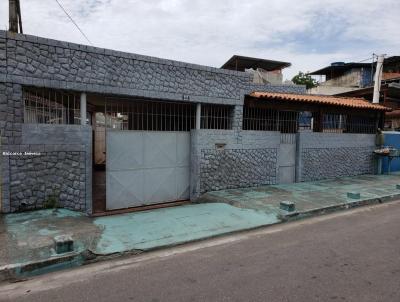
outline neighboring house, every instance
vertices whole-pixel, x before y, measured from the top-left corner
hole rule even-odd
[[[304,86],[254,83],[254,75],[240,70],[251,68],[267,70],[266,60],[251,58],[237,60],[237,70],[222,69],[122,52],[31,36],[0,31],[0,104],[1,166],[0,175],[1,209],[3,213],[35,209],[54,205],[85,212],[89,214],[125,208],[171,203],[197,198],[206,191],[323,179],[372,173],[375,131],[383,122],[383,114],[387,108],[354,98],[343,98],[306,95]],[[280,70],[285,65],[279,64],[270,71]]]
[[[285,62],[272,60],[268,60],[243,56],[233,55],[227,62],[223,64],[222,69],[226,69],[238,71],[243,71],[253,75],[253,83],[260,84],[282,84],[283,80],[282,69],[292,66],[290,62]]]
[[[384,60],[381,86],[380,93],[380,104],[381,104],[392,109],[392,112],[386,112],[384,129],[389,130],[400,130],[400,56],[392,56]],[[361,97],[371,102],[373,98],[373,81],[366,87],[344,92],[334,94],[338,96]]]
[[[307,90],[307,92],[311,94],[330,95],[351,91],[370,86],[373,83],[374,65],[370,63],[354,63],[336,62],[328,66],[307,74],[314,76],[319,76],[318,80],[319,84],[318,86]]]

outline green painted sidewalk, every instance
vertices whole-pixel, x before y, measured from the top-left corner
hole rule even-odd
[[[213,203],[211,204],[198,204],[125,214],[96,218],[90,218],[79,213],[63,209],[53,210],[44,210],[4,215],[0,219],[2,244],[0,256],[0,268],[24,266],[39,262],[56,260],[60,255],[55,254],[54,245],[54,237],[60,235],[71,235],[74,240],[74,253],[66,253],[67,258],[76,255],[78,264],[82,264],[81,255],[87,251],[98,256],[104,256],[119,253],[148,250],[212,237],[237,231],[250,229],[279,222],[277,216],[273,213],[249,209],[243,209],[222,203]]]
[[[282,201],[290,201],[295,202],[297,212],[301,214],[348,204],[366,202],[372,200],[378,200],[384,198],[389,198],[400,194],[400,188],[396,188],[400,183],[400,173],[394,173],[390,175],[366,175],[329,180],[279,185],[270,185],[251,188],[223,190],[204,194],[199,202],[222,202],[242,208],[259,210],[268,213],[282,213],[279,209],[279,203]],[[360,199],[352,199],[347,196],[348,192],[360,193]]]
[[[250,229],[279,222],[277,216],[273,213],[249,209],[243,209],[220,203],[204,204],[190,205],[150,211],[98,218],[94,220],[95,225],[104,230],[94,251],[97,254],[105,255],[124,251],[139,250],[148,250],[165,246],[169,246],[211,237],[236,231]]]

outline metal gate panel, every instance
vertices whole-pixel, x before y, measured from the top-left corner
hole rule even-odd
[[[188,199],[189,195],[190,175],[190,132],[161,132],[139,131],[118,131],[108,130],[107,135],[107,165],[106,176],[107,180],[106,191],[107,199],[106,203],[109,210]]]

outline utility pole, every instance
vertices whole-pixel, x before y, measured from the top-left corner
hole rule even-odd
[[[11,32],[18,33],[23,33],[22,22],[20,5],[20,1],[18,0],[9,0],[9,31]]]
[[[382,75],[383,66],[384,56],[386,55],[378,55],[377,61],[375,74],[374,81],[373,101],[373,103],[379,103],[380,95],[380,91]]]

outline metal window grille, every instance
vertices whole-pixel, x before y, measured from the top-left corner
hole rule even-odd
[[[117,99],[107,98],[105,105],[105,118],[104,122],[106,127],[121,130],[136,130],[159,131],[189,131],[195,127],[195,113],[196,109],[194,104],[186,103],[165,102],[148,100],[136,100],[124,101]]]
[[[168,102],[148,100],[124,100],[112,98],[107,98],[105,105],[105,115],[104,122],[107,128],[123,130],[171,131],[189,131],[195,128],[196,110],[196,105],[191,103],[184,103]],[[206,129],[231,129],[231,123],[232,107],[217,105],[202,105],[201,120],[201,128]]]
[[[282,133],[296,133],[299,127],[299,112],[291,111],[280,111],[273,109],[265,108],[249,107],[245,106],[243,114],[243,129],[246,130],[271,131],[279,131]]]
[[[244,106],[243,111],[243,130],[247,130],[270,131],[277,131],[279,127],[278,124],[278,119],[279,113],[277,110],[264,108],[250,107]]]
[[[232,129],[232,117],[233,107],[231,106],[203,104],[201,110],[201,129]]]
[[[319,114],[316,112],[310,112],[306,111],[302,112],[292,111],[283,111],[267,108],[249,107],[244,105],[243,118],[243,130],[275,131],[279,131],[283,134],[297,133],[300,130],[308,130],[339,133],[370,133],[372,134],[376,132],[377,124],[376,118],[368,116],[345,114],[322,114],[322,130],[318,125],[320,122]],[[288,140],[284,139],[285,143]]]
[[[80,102],[74,94],[59,90],[37,89],[32,89],[24,88],[23,92],[24,110],[24,123],[45,124],[80,124]]]
[[[325,132],[342,133],[346,131],[347,120],[347,116],[346,115],[338,114],[324,114],[323,117],[323,132]]]
[[[335,114],[324,114],[323,119],[323,132],[346,133],[356,133],[375,134],[377,127],[377,122],[375,118],[366,116],[355,115]]]

